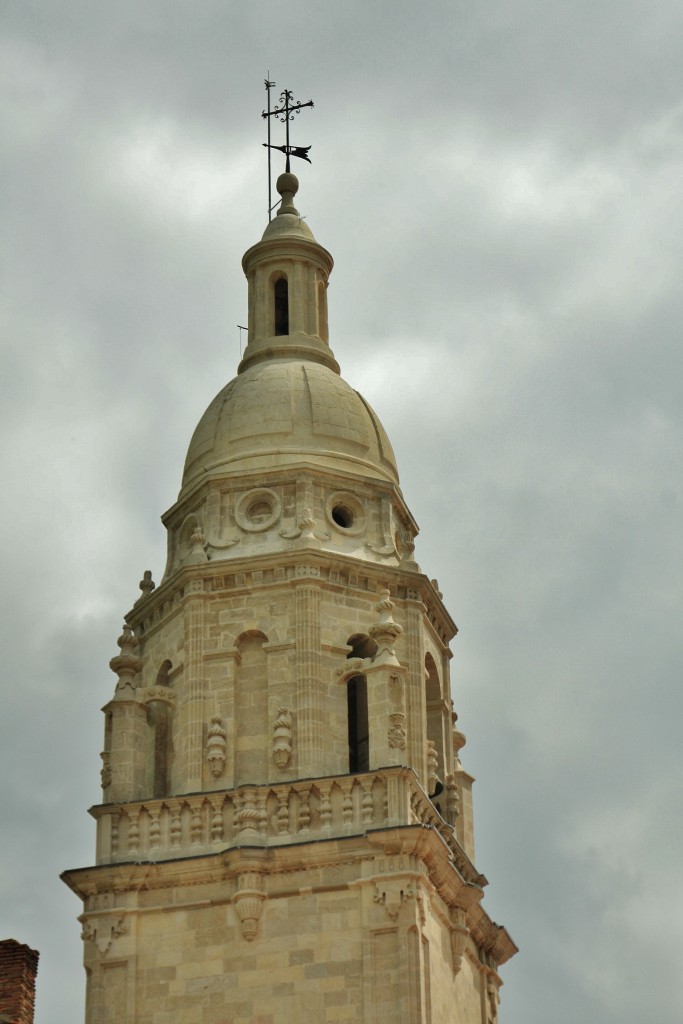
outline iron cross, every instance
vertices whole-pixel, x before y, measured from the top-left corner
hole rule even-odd
[[[305,102],[294,102],[292,90],[284,89],[279,98],[279,105],[272,109],[270,103],[270,90],[276,84],[266,78],[265,85],[268,96],[268,109],[262,112],[262,117],[268,121],[268,141],[262,145],[269,150],[268,160],[269,196],[269,220],[272,209],[270,205],[271,197],[270,150],[275,149],[286,155],[286,171],[290,172],[290,157],[295,156],[310,162],[309,156],[310,146],[298,147],[290,145],[290,123],[296,114],[306,107],[314,107],[313,100]],[[286,133],[285,146],[271,145],[270,119],[275,118],[285,124]]]

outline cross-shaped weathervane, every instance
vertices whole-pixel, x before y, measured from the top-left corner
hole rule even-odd
[[[268,132],[268,141],[262,144],[268,149],[268,215],[270,219],[273,208],[271,204],[271,150],[276,149],[286,155],[286,172],[290,172],[290,157],[295,156],[303,159],[310,163],[309,153],[311,146],[297,147],[290,145],[289,125],[295,114],[299,113],[303,108],[314,106],[313,101],[303,102],[294,102],[292,91],[284,89],[279,98],[279,105],[272,110],[270,92],[276,83],[265,78],[265,86],[268,96],[268,109],[262,112],[262,117],[267,120]],[[271,121],[273,117],[285,124],[286,131],[285,146],[271,145]]]

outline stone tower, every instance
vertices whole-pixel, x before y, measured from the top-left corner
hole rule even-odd
[[[299,182],[289,172],[279,177],[280,211],[242,260],[249,291],[248,343],[236,377],[211,402],[190,441],[179,498],[163,518],[168,534],[168,561],[158,587],[145,572],[140,597],[127,617],[111,667],[118,679],[113,699],[104,707],[103,802],[91,810],[97,824],[96,866],[67,872],[64,879],[83,901],[82,923],[87,984],[86,1024],[342,1024],[490,1024],[498,1019],[499,966],[517,951],[508,934],[481,908],[485,879],[474,866],[471,781],[458,756],[465,737],[455,726],[449,683],[450,641],[457,630],[436,589],[412,558],[417,527],[401,493],[392,447],[373,409],[342,379],[328,340],[326,293],[333,261],[293,206]]]

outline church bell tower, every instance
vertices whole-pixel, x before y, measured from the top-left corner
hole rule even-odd
[[[110,666],[118,681],[105,713],[101,803],[90,809],[97,826],[96,865],[64,873],[65,881],[83,901],[82,930],[87,981],[86,1024],[494,1024],[498,1019],[499,967],[517,951],[510,937],[482,908],[485,879],[474,865],[472,781],[458,757],[465,740],[450,702],[450,642],[457,630],[436,589],[414,560],[415,522],[403,498],[391,444],[374,410],[343,380],[329,343],[326,296],[333,261],[295,209],[298,179],[287,172],[278,178],[279,211],[241,261],[248,283],[248,344],[235,376],[207,407],[190,442],[178,499],[163,517],[168,536],[168,562],[158,586],[145,572],[140,597],[128,614]]]

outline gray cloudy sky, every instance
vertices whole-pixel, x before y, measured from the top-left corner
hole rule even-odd
[[[510,929],[522,952],[504,969],[503,1024],[632,1024],[683,1019],[679,953],[683,945],[681,722],[682,459],[683,11],[679,2],[516,0],[321,3],[220,0],[4,0],[1,18],[2,273],[1,480],[2,648],[0,930],[41,950],[36,1024],[72,1024],[82,1019],[84,987],[76,901],[56,876],[94,860],[94,829],[85,809],[98,800],[103,705],[114,690],[109,658],[144,569],[163,570],[165,541],[159,515],[176,500],[187,442],[203,409],[236,368],[247,297],[239,259],[265,226],[264,74],[317,106],[300,115],[292,141],[312,145],[313,164],[300,166],[299,208],[337,262],[330,286],[331,341],[345,377],[375,405],[395,445],[406,498],[422,528],[416,553],[425,573],[437,577],[461,633],[454,644],[454,698],[467,739],[465,766],[476,776],[478,867],[488,876],[487,911]]]

